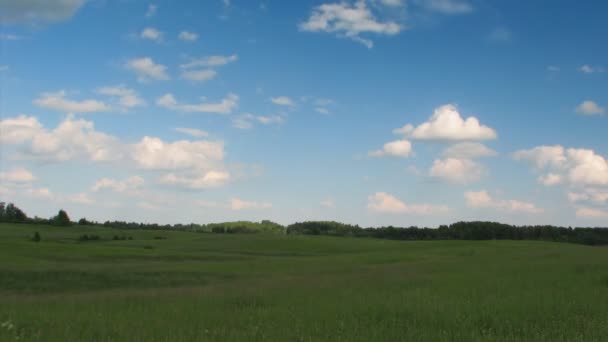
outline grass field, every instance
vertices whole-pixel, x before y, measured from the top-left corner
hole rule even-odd
[[[79,227],[61,228],[56,227],[0,224],[0,341],[432,341],[608,341],[608,248],[530,241],[424,241],[410,242],[368,239],[270,235],[231,235],[157,231],[123,231],[104,228]],[[100,235],[101,241],[78,242],[78,237],[85,233]],[[112,241],[114,235],[130,235],[134,240]],[[37,230],[43,240],[38,243],[27,241]]]

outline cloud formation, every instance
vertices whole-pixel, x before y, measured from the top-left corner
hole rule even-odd
[[[543,212],[544,210],[535,206],[534,204],[517,200],[508,200],[494,199],[485,189],[480,191],[473,191],[465,192],[464,196],[468,207],[475,208],[488,208],[508,212],[515,213],[538,214]]]
[[[381,213],[400,214],[429,215],[444,213],[450,210],[448,207],[443,205],[417,204],[407,204],[390,194],[383,192],[376,192],[368,197],[368,209],[373,212]]]

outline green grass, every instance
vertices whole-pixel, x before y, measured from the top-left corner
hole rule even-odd
[[[420,241],[412,242],[366,239],[273,235],[229,235],[158,231],[127,231],[88,227],[59,228],[55,227],[0,224],[0,341],[407,341],[600,341],[608,339],[608,249],[578,245],[528,241]],[[100,235],[102,241],[78,242],[78,237],[84,234]],[[131,235],[135,240],[111,241],[114,235]],[[41,232],[42,242],[27,241],[37,231]]]

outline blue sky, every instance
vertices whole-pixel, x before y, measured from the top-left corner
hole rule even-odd
[[[0,198],[13,201],[32,215],[49,217],[62,207],[74,218],[174,223],[272,219],[281,223],[327,219],[372,226],[392,224],[435,226],[460,220],[494,220],[517,224],[604,225],[608,222],[608,87],[607,4],[599,1],[552,1],[550,7],[540,2],[475,0],[231,1],[30,0],[19,2],[0,0],[0,92]]]

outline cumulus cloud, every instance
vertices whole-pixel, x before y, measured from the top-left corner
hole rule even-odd
[[[561,184],[563,180],[561,175],[552,173],[547,173],[549,174],[539,176],[538,181],[542,184],[546,186],[552,186],[556,185]]]
[[[194,32],[186,31],[181,31],[178,36],[178,39],[183,40],[181,41],[193,42],[197,40],[198,38],[198,34]]]
[[[208,132],[199,129],[193,128],[189,128],[177,127],[172,130],[181,133],[194,137],[199,138],[208,136]]]
[[[274,97],[270,99],[273,104],[284,106],[293,106],[295,105],[294,101],[290,98],[286,96],[281,96],[277,97]]]
[[[575,203],[580,202],[591,202],[597,204],[608,204],[608,188],[601,189],[603,188],[586,188],[573,192],[568,192],[568,198],[571,202]]]
[[[456,106],[449,104],[438,107],[435,109],[433,114],[429,120],[415,127],[411,123],[393,131],[397,134],[402,134],[414,140],[456,141],[470,141],[489,140],[496,139],[497,135],[494,129],[480,124],[479,120],[474,117],[462,118]]]
[[[157,64],[149,57],[145,57],[141,58],[137,58],[129,60],[124,67],[134,72],[137,76],[138,81],[143,82],[147,82],[151,80],[168,80],[171,78],[167,73],[167,67],[161,64]]]
[[[193,112],[209,113],[228,114],[232,113],[232,111],[238,107],[238,102],[239,98],[236,94],[230,93],[221,101],[218,103],[211,103],[189,104],[179,103],[171,93],[168,93],[157,99],[157,105],[171,110],[190,113]]]
[[[498,155],[495,151],[480,143],[472,142],[464,142],[462,143],[458,143],[450,146],[444,150],[443,155],[448,158],[471,159],[483,157],[492,157]]]
[[[369,152],[369,155],[375,157],[382,157],[386,156],[401,157],[408,158],[412,153],[412,146],[410,142],[406,140],[397,140],[384,144],[383,148],[381,149]]]
[[[4,172],[0,172],[0,182],[5,183],[21,184],[25,184],[30,183],[36,180],[36,177],[28,170],[24,168],[15,168]]]
[[[158,43],[162,42],[164,34],[164,33],[152,27],[146,27],[141,31],[140,36],[141,39],[151,40],[156,42]]]
[[[63,90],[56,92],[50,92],[44,93],[37,99],[33,103],[39,107],[62,112],[67,113],[83,113],[106,112],[111,111],[111,108],[103,102],[96,100],[90,99],[79,101],[71,100],[66,98],[66,92]]]
[[[144,106],[146,103],[138,94],[135,90],[128,88],[124,85],[118,85],[116,86],[112,86],[102,87],[97,89],[97,93],[119,99],[118,100],[117,105],[123,110],[127,110],[135,107]]]
[[[230,202],[230,208],[233,210],[259,210],[268,209],[272,208],[272,204],[268,202],[247,201],[236,198],[232,198]]]
[[[586,100],[579,104],[576,109],[576,112],[583,115],[602,115],[606,112],[604,108],[599,105],[595,102],[590,100]]]
[[[364,0],[360,0],[352,5],[346,2],[322,4],[314,8],[309,18],[305,21],[299,24],[300,31],[315,32],[323,32],[336,34],[339,37],[347,38],[360,43],[369,48],[373,48],[373,41],[367,38],[362,37],[361,34],[395,35],[399,33],[402,29],[401,25],[393,21],[382,21],[376,18]]]
[[[84,3],[86,0],[23,0],[15,1],[5,0],[0,2],[0,23],[5,24],[33,24],[33,25],[63,21],[72,17]]]
[[[441,205],[440,206],[427,204],[407,204],[390,194],[383,192],[376,192],[368,197],[368,209],[371,211],[381,213],[404,214],[427,215],[442,213],[449,211],[448,207]]]
[[[589,149],[578,149],[572,148],[566,149],[559,145],[554,146],[539,146],[532,149],[516,151],[513,155],[515,160],[527,162],[535,167],[538,172],[548,171],[548,174],[553,174],[553,179],[557,176],[573,185],[579,186],[592,185],[608,185],[608,161],[602,156]],[[546,179],[547,175],[542,175],[541,182]]]
[[[429,175],[434,178],[440,179],[451,183],[468,184],[479,180],[482,176],[484,172],[484,168],[479,164],[469,159],[447,158],[445,159],[439,159],[435,160],[429,172]]]
[[[207,169],[217,167],[224,157],[224,150],[222,142],[181,140],[169,143],[158,138],[145,136],[140,142],[134,145],[133,155],[133,159],[137,162],[138,166],[144,169],[160,170],[201,169]]]
[[[536,207],[534,204],[517,200],[502,200],[493,198],[487,191],[483,190],[478,192],[473,191],[465,192],[464,196],[468,207],[474,208],[488,208],[508,212],[518,213],[537,214],[542,213],[543,209]]]
[[[95,183],[92,188],[92,191],[97,192],[103,190],[109,190],[120,193],[132,193],[138,190],[142,187],[144,183],[144,179],[139,176],[133,176],[123,180],[118,180],[106,178],[102,178]]]
[[[115,138],[95,130],[94,125],[91,121],[76,119],[70,115],[54,129],[50,131],[44,128],[35,117],[20,116],[15,118],[8,118],[0,121],[1,141],[5,144],[12,144],[21,145],[21,157],[31,159],[50,161],[63,161],[75,159],[82,159],[94,161],[106,161],[119,159],[122,152],[119,141]]]

